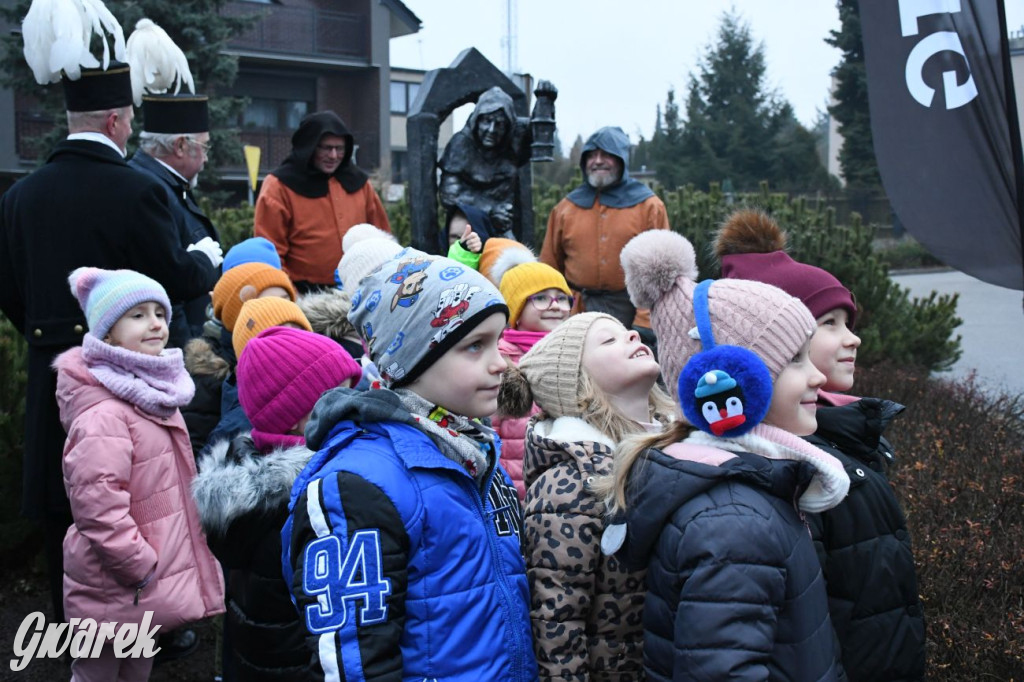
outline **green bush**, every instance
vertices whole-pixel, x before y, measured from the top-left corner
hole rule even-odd
[[[231,247],[243,240],[253,236],[254,214],[254,208],[247,203],[242,203],[235,206],[217,207],[206,201],[201,201],[200,205],[217,229],[219,233],[222,250],[226,253]]]
[[[888,268],[873,250],[874,229],[862,223],[858,215],[853,213],[849,225],[837,224],[834,211],[823,204],[768,191],[764,184],[759,193],[724,195],[716,184],[707,192],[698,191],[689,186],[670,191],[657,190],[665,204],[672,229],[686,236],[696,248],[700,278],[719,277],[720,269],[712,251],[715,231],[731,211],[744,207],[758,207],[772,215],[789,234],[789,252],[794,258],[827,269],[851,289],[861,309],[857,332],[863,338],[857,361],[864,367],[886,360],[919,365],[935,371],[947,369],[960,358],[960,337],[953,332],[962,322],[956,315],[957,296],[933,296],[923,299],[909,299],[908,292],[889,279]],[[563,188],[550,187],[534,195],[536,243],[539,251],[551,209],[573,187],[573,183]]]
[[[941,261],[932,255],[912,237],[906,236],[899,239],[892,239],[876,240],[874,248],[877,257],[891,270],[920,268],[925,267],[939,267],[944,265]]]
[[[34,530],[33,525],[19,517],[21,503],[22,465],[24,438],[25,393],[27,382],[27,344],[7,318],[0,314],[0,565],[19,560],[17,550],[21,549]]]

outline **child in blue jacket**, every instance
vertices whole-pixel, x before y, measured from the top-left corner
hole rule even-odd
[[[528,590],[520,540],[521,514],[515,489],[498,464],[500,441],[479,419],[495,412],[504,362],[496,346],[509,312],[497,289],[476,271],[453,261],[406,249],[363,280],[353,296],[349,319],[364,338],[370,357],[381,372],[384,388],[363,393],[341,388],[327,392],[315,407],[305,433],[308,447],[318,451],[292,488],[289,518],[282,531],[283,569],[325,680],[425,679],[510,681],[533,680],[538,676],[531,643]]]

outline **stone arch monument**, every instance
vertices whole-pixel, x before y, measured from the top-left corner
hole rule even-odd
[[[533,232],[532,181],[531,161],[550,160],[554,133],[554,100],[557,94],[553,87],[542,81],[537,90],[538,100],[532,120],[527,117],[527,96],[518,86],[474,48],[468,48],[458,55],[450,67],[433,70],[427,73],[416,98],[410,108],[407,120],[409,189],[413,247],[431,253],[442,252],[438,223],[438,162],[437,152],[440,124],[457,108],[467,103],[477,102],[482,94],[497,86],[510,99],[514,116],[503,142],[509,146],[501,161],[507,174],[511,219],[506,225],[516,239],[531,246]],[[453,202],[451,175],[445,179],[446,192],[442,192],[443,202]],[[470,133],[459,131],[453,139],[464,142]]]

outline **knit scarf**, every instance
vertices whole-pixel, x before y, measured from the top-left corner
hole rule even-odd
[[[735,437],[716,437],[701,431],[695,431],[684,442],[708,446],[735,452],[748,452],[762,456],[768,459],[801,461],[809,463],[815,470],[811,483],[799,499],[799,509],[809,512],[823,512],[836,506],[848,495],[850,480],[842,464],[838,459],[792,434],[776,427],[762,423],[758,425],[749,433]]]
[[[483,485],[495,459],[494,432],[477,420],[454,414],[407,389],[398,388],[394,391],[400,398],[404,407],[408,410],[419,428],[434,442],[444,455],[461,466],[472,476],[479,486]]]
[[[503,339],[516,346],[525,354],[531,350],[535,344],[545,337],[549,332],[530,331],[510,328],[504,330],[502,337]]]
[[[90,334],[83,337],[82,357],[92,375],[115,396],[151,414],[161,417],[170,417],[180,407],[189,403],[194,394],[195,386],[184,365],[183,352],[179,349],[165,349],[158,357],[110,345]]]

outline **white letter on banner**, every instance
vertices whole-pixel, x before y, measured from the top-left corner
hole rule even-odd
[[[918,19],[922,16],[943,13],[956,13],[961,11],[961,5],[960,0],[899,0],[899,8],[902,36],[906,37],[918,34]]]
[[[913,49],[908,57],[905,74],[907,86],[913,98],[924,107],[930,107],[934,96],[934,89],[928,86],[922,78],[922,73],[925,62],[934,55],[944,51],[953,51],[961,55],[967,61],[958,33],[945,31],[934,33],[921,40]],[[972,74],[962,85],[957,83],[955,71],[943,71],[946,110],[951,110],[965,105],[977,97],[978,93]],[[968,62],[967,67],[970,74],[970,66]]]

